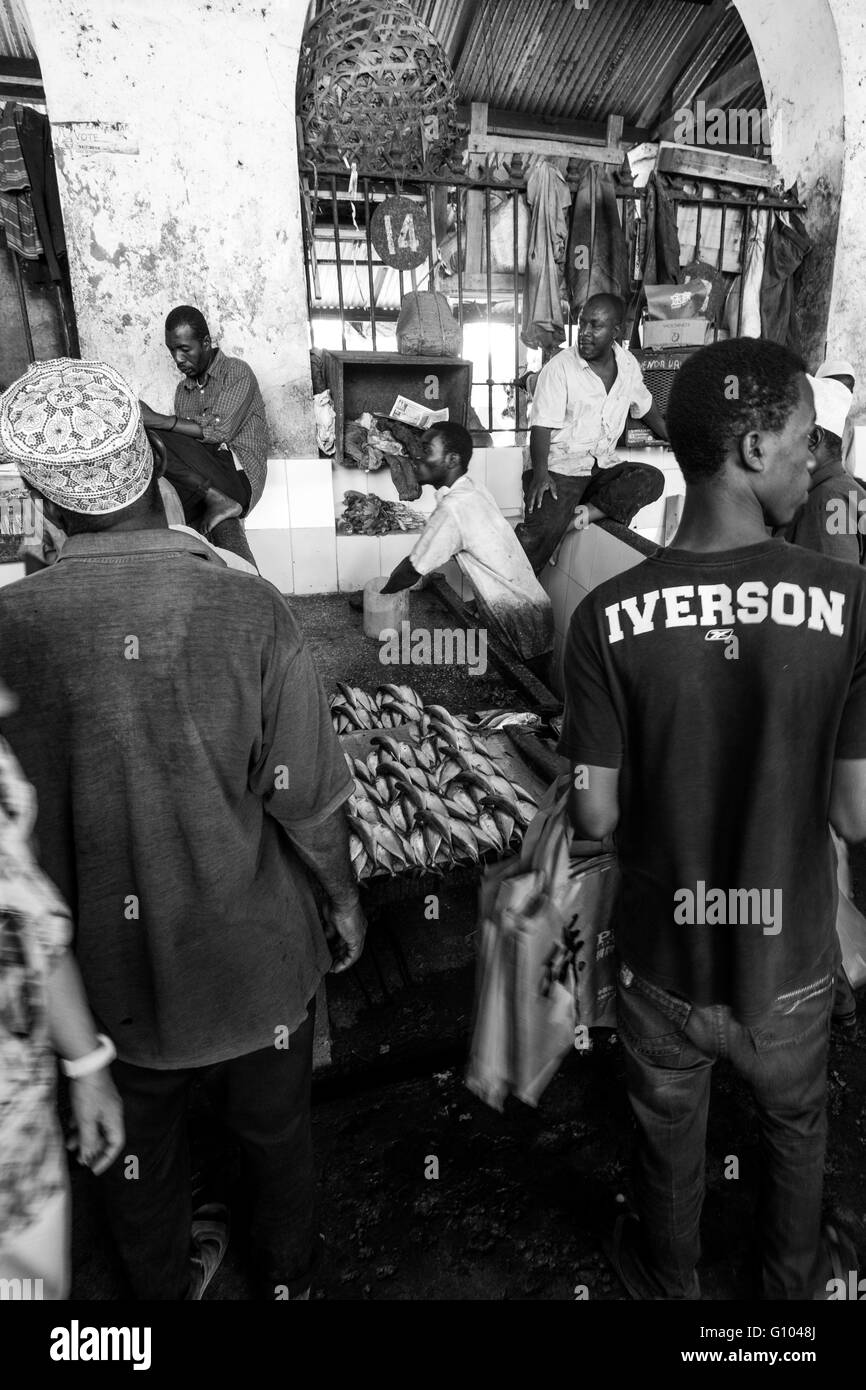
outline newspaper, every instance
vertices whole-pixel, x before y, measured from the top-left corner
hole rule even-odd
[[[399,395],[389,413],[391,418],[420,429],[428,429],[432,425],[449,419],[449,411],[447,407],[438,411],[430,410],[403,396]]]

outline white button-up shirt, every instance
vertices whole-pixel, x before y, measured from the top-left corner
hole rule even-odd
[[[535,576],[529,560],[488,488],[465,474],[451,487],[437,489],[438,504],[409,557],[412,565],[419,575],[426,575],[454,558],[474,589],[480,611],[498,637],[522,658],[538,657],[553,648],[553,620],[550,599]]]
[[[532,404],[530,424],[552,430],[548,464],[550,471],[567,476],[589,475],[595,460],[604,468],[618,463],[614,451],[629,413],[635,418],[642,418],[651,408],[653,401],[635,356],[615,342],[613,349],[618,374],[608,393],[600,378],[580,355],[576,345],[560,352],[549,361],[539,374]]]

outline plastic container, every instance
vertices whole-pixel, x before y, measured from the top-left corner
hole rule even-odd
[[[379,576],[366,582],[363,591],[364,608],[363,623],[364,635],[378,640],[383,630],[392,629],[400,634],[402,621],[409,621],[409,590],[403,590],[394,594],[382,595],[381,590],[388,581],[389,576]]]

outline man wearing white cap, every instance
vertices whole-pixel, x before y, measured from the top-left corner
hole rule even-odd
[[[816,371],[816,379],[831,379],[841,383],[853,394],[856,381],[856,374],[851,363],[844,359],[828,359]],[[842,438],[842,462],[847,473],[854,475],[854,433],[853,426],[850,417],[846,419],[845,428]]]
[[[792,523],[782,534],[790,542],[818,552],[855,563],[866,563],[866,534],[862,534],[858,525],[858,504],[862,501],[866,513],[866,488],[844,470],[842,455],[842,438],[853,398],[851,391],[835,378],[809,376],[808,380],[812,388],[816,414],[816,422],[812,443],[813,462],[810,471],[809,495],[805,504]]]
[[[185,1113],[194,1081],[205,1084],[240,1144],[250,1201],[250,1245],[259,1296],[272,1299],[307,1299],[316,1249],[310,1103],[314,999],[324,972],[348,967],[362,950],[364,930],[342,806],[353,789],[318,676],[285,599],[266,580],[232,571],[198,536],[168,528],[138,400],[126,382],[105,363],[60,360],[36,364],[0,397],[0,458],[15,464],[67,537],[56,564],[0,590],[0,641],[6,682],[21,700],[3,731],[38,795],[41,863],[69,904],[75,923],[74,947],[97,1023],[117,1048],[113,1076],[124,1105],[127,1147],[100,1179],[113,1232],[134,1296],[143,1300],[200,1299],[226,1248],[226,1226],[211,1209],[193,1223]],[[320,920],[307,870],[322,886],[330,940]]]

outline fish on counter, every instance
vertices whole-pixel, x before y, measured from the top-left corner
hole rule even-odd
[[[453,865],[479,861],[485,854],[500,856],[519,843],[538,806],[530,793],[502,773],[461,720],[435,704],[423,714],[428,724],[419,743],[411,743],[384,732],[373,736],[374,747],[365,759],[345,754],[356,788],[348,803],[351,860],[359,881],[378,874],[398,874],[410,869],[441,870]],[[409,688],[393,687],[404,695]]]

